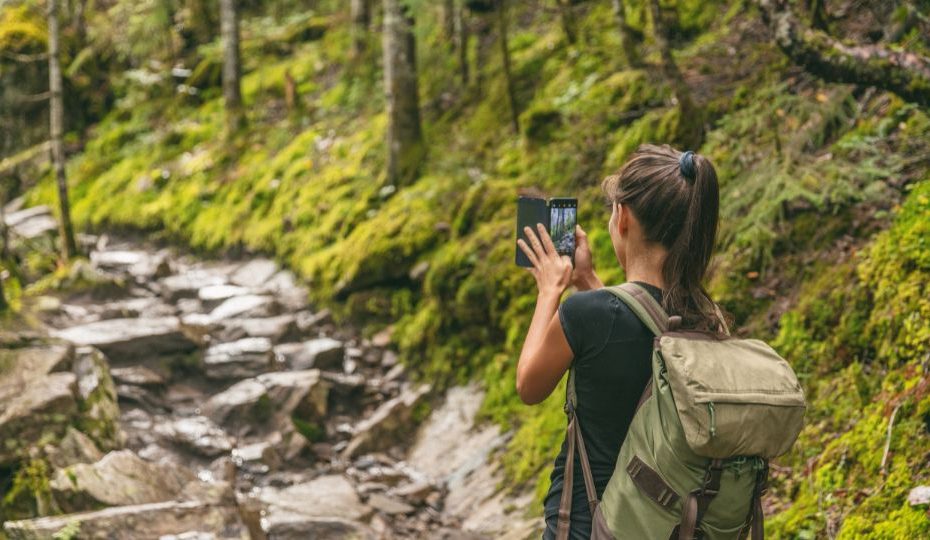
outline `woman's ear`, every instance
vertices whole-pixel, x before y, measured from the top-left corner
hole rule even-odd
[[[629,226],[629,213],[628,209],[624,207],[621,203],[617,203],[617,231],[620,235],[625,236],[628,230]]]

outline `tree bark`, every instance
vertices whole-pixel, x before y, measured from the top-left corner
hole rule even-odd
[[[575,18],[571,3],[571,0],[556,0],[560,15],[561,24],[567,40],[569,44],[574,44],[577,40],[577,31]]]
[[[220,11],[221,33],[223,45],[223,62],[222,71],[224,102],[227,115],[227,126],[229,132],[233,132],[240,126],[242,119],[242,103],[240,77],[241,79],[241,70],[238,15],[236,5],[236,0],[220,0]]]
[[[450,50],[454,50],[455,34],[456,0],[443,0],[442,9],[442,21],[444,36],[449,44]]]
[[[634,40],[626,21],[625,7],[622,0],[612,0],[614,14],[617,25],[621,44],[621,51],[628,65],[637,67],[640,63]]]
[[[498,23],[499,39],[501,50],[503,69],[507,87],[507,91],[511,114],[511,120],[515,135],[520,133],[520,129],[514,84],[511,71],[511,63],[508,42],[508,38],[506,6],[506,0],[498,0],[496,8]]]
[[[667,82],[671,85],[680,110],[680,116],[677,137],[680,143],[690,148],[698,148],[703,141],[703,114],[695,105],[690,89],[687,85],[674,59],[666,30],[661,19],[658,0],[649,0],[647,3],[652,21],[654,38],[660,53],[663,75]]]
[[[417,174],[424,152],[419,110],[414,28],[414,18],[403,0],[383,0],[384,28],[383,32],[384,78],[388,118],[387,147],[387,177],[391,184],[402,184],[411,181]]]
[[[925,108],[930,108],[930,59],[915,53],[890,50],[878,45],[848,46],[832,38],[824,32],[805,26],[792,11],[789,4],[783,0],[757,0],[764,19],[772,30],[776,43],[789,58],[811,73],[828,82],[847,83],[876,87],[896,94],[906,101],[915,103]]]
[[[48,0],[47,10],[48,18],[48,44],[50,103],[50,133],[52,161],[57,183],[59,200],[59,233],[61,245],[61,257],[64,261],[68,261],[77,254],[77,249],[71,219],[67,180],[65,170],[65,159],[63,145],[64,114],[62,92],[62,78],[59,60],[59,35],[58,0]]]
[[[366,51],[371,14],[370,0],[351,0],[350,9],[351,13],[352,27],[353,51],[356,57],[361,56]]]
[[[458,56],[461,81],[463,87],[467,86],[469,81],[468,47],[469,39],[469,30],[466,18],[466,13],[461,1],[456,3],[454,25],[456,45]]]

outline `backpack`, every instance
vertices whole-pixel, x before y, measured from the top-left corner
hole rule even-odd
[[[652,376],[641,397],[602,500],[598,502],[579,424],[574,411],[577,404],[574,365],[569,372],[565,409],[568,418],[566,463],[556,539],[567,540],[569,532],[574,460],[577,445],[591,515],[593,540],[651,539],[708,540],[743,538],[751,531],[753,540],[764,539],[761,497],[767,486],[768,460],[788,452],[802,428],[806,404],[802,388],[789,364],[763,341],[731,337],[721,316],[723,334],[678,330],[682,318],[668,316],[647,290],[633,283],[606,288],[626,304],[655,335],[652,359]]]

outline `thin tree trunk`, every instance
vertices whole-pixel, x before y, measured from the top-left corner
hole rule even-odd
[[[224,101],[227,115],[227,126],[230,133],[239,128],[242,120],[242,107],[241,86],[240,81],[241,71],[238,16],[236,5],[236,0],[220,0],[220,18],[224,57],[222,71]]]
[[[515,134],[519,134],[520,130],[517,105],[513,80],[511,70],[511,64],[508,43],[508,39],[506,5],[506,0],[497,0],[497,11],[499,38],[501,49],[503,69],[506,81],[512,124]]]
[[[387,180],[393,184],[407,183],[416,176],[424,153],[419,111],[414,29],[414,18],[403,0],[383,0],[384,29],[383,33],[384,65],[384,78],[388,117],[387,147]]]
[[[65,170],[65,159],[62,139],[63,135],[64,114],[62,92],[62,78],[59,60],[59,37],[58,0],[48,0],[48,30],[50,105],[50,131],[52,160],[58,187],[60,217],[59,222],[59,232],[61,244],[61,256],[64,261],[68,261],[77,254],[77,250],[71,220],[67,181]]]
[[[7,262],[8,246],[8,235],[5,217],[5,212],[4,208],[6,204],[5,197],[0,192],[0,313],[6,310],[9,305],[5,295],[3,280],[3,268],[2,263]]]
[[[351,0],[350,6],[352,25],[353,52],[357,57],[362,55],[367,48],[368,33],[371,20],[371,15],[370,0]]]
[[[633,66],[638,66],[640,62],[633,38],[630,34],[626,19],[625,8],[623,0],[612,0],[614,14],[618,29],[621,45],[621,50],[628,65]]]
[[[567,40],[569,44],[574,44],[577,40],[577,31],[575,18],[571,3],[571,0],[556,0],[557,5],[560,12],[560,16],[561,24]]]
[[[680,143],[690,148],[698,148],[703,140],[703,116],[693,101],[690,89],[687,85],[674,59],[665,29],[661,19],[658,0],[648,0],[648,5],[653,26],[655,41],[660,53],[662,70],[665,79],[671,85],[680,110],[678,137]]]
[[[469,38],[469,30],[466,18],[466,13],[461,1],[456,2],[454,23],[456,44],[457,49],[462,86],[467,87],[469,80],[468,48]]]
[[[773,31],[775,42],[788,57],[808,71],[826,81],[871,86],[895,93],[903,99],[917,104],[925,108],[930,108],[930,58],[912,52],[896,51],[876,45],[850,46],[837,41],[824,32],[807,27],[794,14],[789,4],[782,0],[757,0],[764,18]]]
[[[809,7],[811,19],[811,24],[816,28],[822,30],[827,30],[824,0],[809,0]]]
[[[443,0],[442,9],[442,21],[444,34],[451,51],[454,47],[455,39],[455,22],[456,0]]]

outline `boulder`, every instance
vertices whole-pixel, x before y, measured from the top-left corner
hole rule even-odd
[[[44,540],[52,538],[62,529],[75,531],[73,537],[85,540],[135,540],[139,538],[139,531],[145,531],[147,538],[160,538],[165,535],[183,533],[194,530],[234,531],[239,530],[238,534],[230,535],[234,538],[244,537],[245,531],[234,504],[229,502],[170,501],[146,504],[119,506],[96,511],[18,521],[8,521],[2,526],[10,540]]]
[[[10,395],[17,394],[33,380],[45,377],[49,373],[60,371],[69,370],[73,359],[73,347],[66,344],[37,345],[13,348],[0,348],[0,403]]]
[[[289,343],[276,346],[274,352],[279,361],[287,364],[290,368],[299,370],[312,368],[321,369],[334,369],[341,370],[342,363],[345,355],[345,348],[343,342],[327,337],[322,337],[298,343]]]
[[[176,317],[159,317],[155,318],[130,318],[105,320],[68,328],[63,330],[54,331],[53,335],[79,345],[89,345],[98,348],[112,360],[135,360],[156,355],[174,353],[183,353],[193,350],[198,346],[180,329],[180,320]]]
[[[261,422],[266,429],[273,429],[286,422],[293,413],[306,421],[318,421],[325,417],[328,392],[328,385],[322,381],[318,370],[296,371],[268,373],[252,379],[247,379],[233,385],[225,391],[211,397],[204,405],[203,412],[218,424],[229,426],[239,426],[251,422]]]
[[[258,496],[265,508],[264,523],[270,538],[373,538],[373,534],[359,522],[371,515],[371,509],[361,502],[352,485],[342,475],[326,475],[304,483],[297,484],[284,488],[265,487],[260,490]]]
[[[158,464],[145,461],[129,450],[109,452],[99,461],[93,464],[77,464],[57,471],[49,484],[57,504],[66,512],[93,510],[103,506],[119,506],[150,503],[171,500],[178,496],[187,483],[196,480],[196,476],[186,468],[165,464]]]
[[[169,423],[156,425],[156,432],[174,442],[190,449],[197,453],[206,457],[213,457],[230,452],[232,448],[232,440],[222,429],[206,417],[200,416],[195,416],[184,418],[179,418]]]
[[[64,437],[55,445],[46,445],[45,452],[48,461],[54,468],[59,469],[81,463],[93,463],[98,461],[104,456],[94,442],[85,434],[69,426]]]
[[[355,433],[347,446],[343,451],[343,458],[348,459],[358,454],[387,448],[399,441],[403,437],[409,435],[414,429],[414,410],[430,389],[430,385],[422,385],[415,389],[406,389],[398,396],[385,402],[376,409],[374,413],[355,426]]]
[[[119,448],[125,444],[125,436],[120,428],[119,421],[120,414],[116,389],[109,372],[107,361],[99,350],[91,347],[79,347],[76,352],[72,369],[77,377],[77,386],[80,409],[81,413],[76,422],[78,428],[92,438],[102,450],[109,450]]]
[[[66,430],[78,413],[78,402],[76,398],[77,377],[72,372],[54,372],[18,387],[18,391],[14,393],[6,392],[7,396],[0,401],[0,466],[8,464],[22,456],[26,449],[41,440],[54,440],[63,435]]]
[[[203,369],[206,377],[216,379],[227,379],[251,377],[268,371],[274,368],[271,341],[266,338],[244,338],[233,342],[216,344],[208,348],[203,359]]]

